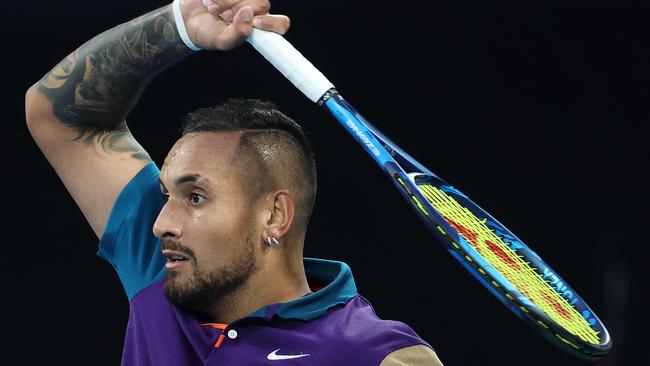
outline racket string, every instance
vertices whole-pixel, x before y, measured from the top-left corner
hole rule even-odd
[[[427,199],[442,215],[449,224],[498,272],[534,303],[552,319],[573,334],[588,342],[595,344],[599,343],[598,333],[589,324],[565,298],[559,295],[534,267],[511,248],[485,224],[487,220],[480,220],[469,210],[443,191],[431,185],[421,184],[417,186]]]
[[[541,277],[534,267],[531,267],[529,262],[525,262],[523,258],[508,248],[512,252],[490,250],[486,251],[482,250],[477,244],[476,238],[484,237],[488,235],[495,236],[498,240],[502,242],[482,221],[480,226],[476,221],[476,217],[468,210],[460,205],[463,210],[459,210],[450,203],[448,199],[436,200],[446,206],[442,211],[446,211],[445,219],[457,230],[461,231],[462,229],[458,222],[465,222],[473,223],[467,232],[464,236],[470,236],[474,233],[475,238],[466,238],[479,252],[482,256],[487,257],[489,263],[494,262],[500,263],[501,261],[509,265],[502,266],[503,272],[507,274],[506,278],[515,279],[514,284],[520,284],[527,280],[530,275]],[[427,194],[436,195],[435,191],[431,190]]]

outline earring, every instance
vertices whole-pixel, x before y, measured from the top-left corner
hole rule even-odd
[[[272,236],[268,236],[267,239],[267,243],[270,245],[268,246],[280,245],[279,240]]]

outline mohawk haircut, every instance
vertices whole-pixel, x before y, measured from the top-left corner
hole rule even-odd
[[[287,189],[294,194],[295,205],[294,224],[297,229],[306,230],[314,205],[317,187],[314,156],[307,138],[300,125],[278,110],[272,102],[255,99],[244,99],[232,98],[212,107],[201,108],[185,116],[182,130],[182,134],[206,132],[242,132],[234,157],[233,164],[239,168],[242,183],[252,201],[275,189]]]

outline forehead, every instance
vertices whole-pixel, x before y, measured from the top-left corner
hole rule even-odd
[[[160,178],[165,181],[189,174],[197,174],[212,181],[222,181],[233,175],[232,161],[242,132],[202,132],[186,134],[177,141],[168,154],[161,169]]]

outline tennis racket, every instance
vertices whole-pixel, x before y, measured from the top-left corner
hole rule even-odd
[[[422,220],[446,248],[472,275],[513,312],[554,344],[576,356],[585,359],[596,359],[605,355],[611,347],[611,339],[604,325],[589,307],[568,284],[536,254],[511,232],[459,190],[449,184],[418,162],[386,137],[346,102],[329,81],[287,41],[278,34],[255,29],[247,41],[272,64],[304,94],[311,100],[329,111],[387,174],[400,192]]]

